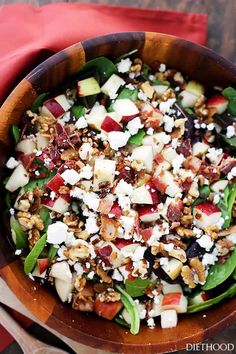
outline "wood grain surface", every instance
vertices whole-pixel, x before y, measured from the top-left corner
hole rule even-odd
[[[236,63],[236,23],[235,19],[236,9],[236,0],[160,0],[84,0],[80,1],[74,0],[67,0],[66,2],[79,2],[88,3],[109,4],[125,6],[147,7],[151,8],[170,9],[188,12],[205,13],[208,15],[208,35],[207,46],[220,54],[226,58]],[[0,5],[16,3],[27,3],[35,5],[44,5],[50,3],[54,3],[61,2],[61,0],[0,0]]]

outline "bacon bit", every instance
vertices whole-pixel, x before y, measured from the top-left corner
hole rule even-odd
[[[98,210],[101,214],[105,214],[106,215],[110,213],[111,212],[112,204],[113,206],[113,201],[110,200],[106,198],[102,198],[101,200],[100,198]]]
[[[20,153],[18,157],[21,161],[26,170],[32,170],[31,167],[36,155],[35,153],[28,154],[24,153]],[[33,170],[35,170],[40,166],[35,164],[34,164],[33,166]]]
[[[152,237],[153,227],[148,227],[150,228],[146,228],[142,230],[141,229],[141,234],[144,241],[146,242],[150,239],[151,235]]]
[[[64,128],[61,124],[57,122],[55,127],[56,131],[56,140],[55,138],[56,143],[59,148],[67,148],[70,146],[72,146],[69,136],[70,134],[70,128],[68,127]]]
[[[162,182],[161,182],[159,178],[152,178],[151,182],[153,183],[156,188],[161,194],[165,194],[166,188],[167,188],[167,184],[166,184]]]
[[[232,170],[232,168],[236,166],[236,159],[231,157],[228,157],[224,158],[224,156],[220,164],[219,165],[220,171],[224,174],[226,175],[227,174]]]
[[[190,156],[192,152],[191,141],[190,139],[185,139],[187,140],[183,140],[180,146],[181,147],[178,147],[177,151],[179,154],[183,154],[185,158],[186,157]]]
[[[129,271],[128,278],[126,278],[130,281],[134,281],[135,280],[135,276],[134,278],[131,273],[133,270],[133,266],[131,262],[127,264],[126,264],[125,268],[128,273]]]
[[[112,252],[113,251],[111,246],[109,245],[106,246],[96,250],[97,255],[103,260],[106,265],[111,267],[112,265],[112,264],[109,258],[111,256]]]
[[[170,222],[177,222],[181,219],[183,208],[183,204],[182,200],[180,200],[175,203],[170,203],[167,210],[167,217]]]
[[[189,156],[184,162],[183,164],[184,168],[189,169],[194,173],[197,173],[199,170],[201,166],[202,162],[199,158],[193,156]]]
[[[190,188],[192,183],[192,179],[191,177],[187,177],[181,184],[181,186],[184,192],[188,192]]]
[[[126,182],[132,184],[134,184],[135,180],[135,171],[131,168],[133,167],[129,167],[129,169],[127,169],[127,166],[125,166],[119,170],[118,180],[124,179],[123,180]]]
[[[164,162],[165,160],[162,154],[160,153],[159,153],[155,155],[154,159],[157,164],[160,164]]]
[[[203,162],[200,169],[200,173],[203,177],[207,178],[210,182],[217,181],[219,180],[220,176],[220,167],[208,166],[204,163]],[[222,169],[221,171],[223,172]]]
[[[134,224],[136,232],[138,237],[141,235],[140,228],[140,219],[138,214],[137,212],[135,219],[135,226]]]

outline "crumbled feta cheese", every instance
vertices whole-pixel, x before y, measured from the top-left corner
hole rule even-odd
[[[218,252],[217,248],[214,248],[211,254],[207,253],[204,254],[202,259],[202,263],[204,266],[213,265],[215,264],[218,259],[217,254],[218,256]]]
[[[6,166],[8,169],[12,169],[16,168],[19,164],[20,162],[15,159],[14,157],[10,157],[7,162],[6,165]]]
[[[129,211],[131,206],[131,201],[129,197],[128,196],[124,196],[120,195],[118,199],[118,203],[121,208],[125,211]]]
[[[22,253],[22,249],[16,249],[15,254],[16,255],[18,256],[19,255]]]
[[[216,204],[218,204],[221,198],[220,199],[220,195],[216,194],[215,194],[213,199],[213,203]]]
[[[124,86],[130,90],[134,90],[135,88],[136,87],[132,84],[130,83]]]
[[[138,117],[135,118],[129,121],[127,125],[127,129],[128,129],[131,135],[134,135],[138,133],[139,129],[143,128],[144,125],[141,122],[140,118]]]
[[[75,198],[79,199],[83,199],[83,198],[86,193],[87,192],[82,189],[78,187],[76,187],[71,191],[70,195]]]
[[[232,125],[231,125],[227,127],[227,131],[226,134],[227,138],[231,138],[235,136],[235,127]]]
[[[207,130],[211,131],[214,130],[215,126],[214,127],[214,123],[211,123],[207,125]]]
[[[120,219],[122,226],[122,227],[124,230],[124,236],[123,234],[124,239],[130,239],[132,236],[133,226],[134,228],[135,217],[131,216],[121,216]]]
[[[169,261],[167,257],[161,257],[160,259],[160,263],[161,267],[163,265],[165,265],[163,266],[168,265]]]
[[[15,212],[14,208],[11,208],[9,209],[10,215],[14,215],[15,213]]]
[[[66,184],[74,185],[80,180],[80,176],[78,172],[73,169],[69,170],[65,170],[61,175],[61,176],[64,180]]]
[[[57,260],[58,261],[66,260],[67,258],[64,253],[65,250],[66,252],[67,248],[67,246],[66,248],[63,244],[62,246],[58,248],[57,255],[58,255]],[[55,245],[54,246],[55,248]]]
[[[119,281],[123,281],[123,277],[120,272],[116,269],[115,269],[112,275],[112,279]]]
[[[134,72],[130,72],[129,74],[129,78],[132,79],[134,79],[136,75]]]
[[[68,226],[62,222],[61,221],[57,221],[57,222],[52,224],[48,226],[47,235],[47,242],[53,244],[60,244],[64,242],[65,242],[66,238],[67,238]]]
[[[88,143],[83,143],[79,150],[79,154],[81,159],[84,160],[90,160],[92,156],[93,151],[93,147]]]
[[[167,115],[164,115],[163,119],[164,125],[164,130],[169,133],[171,133],[173,128],[174,128],[174,118],[171,117]]]
[[[91,179],[93,176],[93,170],[91,166],[90,165],[86,165],[83,167],[82,168],[79,173],[81,179]]]
[[[180,144],[179,140],[176,138],[172,139],[172,140],[171,144],[172,148],[176,150],[177,148]]]
[[[220,157],[223,153],[223,149],[209,148],[207,153],[206,156],[211,162],[212,163],[218,163],[218,161]]]
[[[131,196],[133,193],[134,189],[132,185],[128,183],[123,179],[121,179],[118,183],[115,189],[115,193],[118,197],[120,195],[127,196]]]
[[[147,321],[147,324],[149,328],[154,328],[155,326],[155,322],[153,318],[149,318]]]
[[[119,132],[115,131],[113,132],[109,132],[108,135],[108,141],[109,143],[111,148],[117,151],[120,147],[122,147],[126,145],[130,137],[131,136],[129,132]]]
[[[216,223],[216,226],[220,229],[221,229],[225,221],[223,217],[219,218],[221,219]]]
[[[174,173],[177,173],[179,170],[181,166],[185,159],[183,154],[179,154],[172,162],[173,170]]]
[[[147,102],[147,96],[144,92],[140,90],[138,93],[138,97],[140,101],[141,100],[145,102],[146,100]]]
[[[166,101],[161,102],[159,105],[159,110],[162,111],[160,112],[164,114],[168,113],[171,113],[171,108],[175,102],[176,100],[175,98],[171,98]]]
[[[128,72],[132,64],[132,61],[128,58],[124,59],[122,59],[117,65],[118,72],[123,73],[124,73]]]
[[[89,279],[93,279],[93,278],[95,274],[95,273],[96,272],[92,271],[88,273],[87,276]]]
[[[86,231],[90,234],[94,234],[98,232],[99,231],[99,227],[97,225],[97,221],[95,216],[93,215],[91,215],[87,218],[85,226],[85,231]]]
[[[35,174],[36,176],[40,176],[40,172],[37,170],[36,169]]]
[[[165,72],[166,70],[166,65],[162,63],[161,63],[159,67],[159,72]]]
[[[226,238],[231,241],[235,244],[236,244],[236,233],[234,233],[229,235],[226,237]]]
[[[98,209],[100,200],[98,195],[96,193],[92,192],[87,192],[84,196],[83,198],[83,202],[91,209],[95,211]]]
[[[76,121],[75,126],[77,129],[82,129],[87,127],[88,125],[86,120],[84,116],[82,116]]]
[[[53,191],[50,192],[50,197],[52,201],[55,199],[56,195],[57,194]]]
[[[147,247],[142,246],[138,246],[134,252],[131,257],[133,261],[137,262],[143,259],[144,258],[144,254],[147,248]]]
[[[214,244],[214,242],[212,241],[210,236],[205,234],[203,235],[195,241],[203,248],[207,250],[205,251],[210,251],[210,250]]]

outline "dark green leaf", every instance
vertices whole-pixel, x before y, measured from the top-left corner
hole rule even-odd
[[[13,215],[10,219],[10,226],[13,231],[13,240],[16,246],[16,249],[26,248],[28,244],[28,241],[27,232],[23,231],[19,223],[15,218]]]
[[[152,82],[153,85],[162,85],[169,86],[169,82],[168,81],[164,81],[156,79],[155,78]]]
[[[137,100],[138,95],[138,91],[137,89],[133,89],[133,90],[127,88],[123,88],[117,98],[118,99],[129,99],[133,101]]]
[[[80,105],[74,105],[71,109],[71,111],[75,118],[78,119],[85,114],[85,107],[84,107]]]
[[[137,52],[138,52],[138,49],[135,49],[127,53],[125,53],[118,57],[115,61],[115,63],[119,63],[121,60],[131,56],[132,55]]]
[[[199,196],[194,202],[192,205],[192,207],[193,207],[202,203],[206,201],[209,196],[211,192],[210,187],[207,185],[205,185],[199,188]]]
[[[145,135],[145,131],[142,129],[140,129],[138,133],[130,137],[128,141],[129,144],[142,145],[143,138]]]
[[[9,176],[5,178],[2,183],[5,185],[6,185],[10,177]]]
[[[29,191],[33,191],[36,187],[40,190],[42,190],[44,185],[46,184],[55,176],[56,172],[52,172],[48,177],[40,179],[31,180],[27,185],[23,187],[25,193]]]
[[[142,71],[141,73],[144,78],[148,79],[149,76],[151,72],[151,67],[149,65],[145,64],[143,64]]]
[[[38,258],[44,249],[47,241],[47,236],[45,233],[35,244],[33,248],[32,248],[30,252],[27,256],[24,263],[24,270],[26,274],[29,274],[33,269],[36,263]]]
[[[52,261],[55,257],[57,253],[58,249],[59,248],[57,248],[52,244],[51,243],[48,254],[48,258]]]
[[[83,74],[87,72],[89,73],[94,72],[94,74],[97,78],[100,85],[103,85],[109,78],[112,74],[117,73],[117,69],[113,62],[112,62],[108,59],[104,57],[99,57],[89,61],[84,65],[82,67],[79,71],[79,74]]]
[[[5,201],[7,208],[10,208],[11,206],[11,194],[8,190],[5,196]]]
[[[123,289],[118,285],[115,286],[116,290],[120,293],[121,298],[121,302],[122,302],[130,317],[131,321],[130,332],[134,335],[138,334],[139,333],[140,323],[139,313],[137,305],[129,294]]]
[[[210,290],[216,287],[221,284],[226,280],[228,279],[235,269],[236,267],[236,248],[224,264],[217,263],[210,268],[206,282],[203,286],[203,290]]]
[[[14,139],[16,144],[18,143],[21,135],[21,131],[18,126],[13,124],[11,127],[11,133]]]
[[[236,137],[227,138],[226,136],[222,134],[218,134],[218,136],[226,142],[226,143],[232,147],[236,148]]]
[[[38,113],[39,111],[39,107],[41,107],[46,99],[49,97],[49,92],[45,92],[47,93],[43,93],[38,96],[33,103],[31,107],[31,111],[34,113]]]
[[[229,101],[228,107],[227,108],[228,112],[234,115],[236,115],[236,90],[232,87],[226,87],[222,92],[222,93]]]
[[[223,217],[225,221],[224,220],[223,228],[228,228],[230,225],[232,217],[232,211],[233,205],[235,201],[236,197],[236,183],[233,184],[233,185],[229,187],[227,186],[224,191],[224,196],[217,205],[221,210],[222,214],[222,218]]]
[[[40,217],[42,220],[44,224],[44,228],[43,231],[46,232],[48,228],[48,227],[52,222],[51,218],[50,217],[50,212],[48,208],[44,207],[42,207],[39,213]]]
[[[187,312],[189,313],[193,313],[208,309],[209,308],[217,304],[223,300],[229,298],[230,298],[236,295],[236,284],[234,284],[230,286],[230,288],[220,295],[212,299],[210,299],[206,301],[188,306]]]
[[[231,276],[235,281],[236,279],[236,268],[233,273],[232,272]]]
[[[127,328],[130,328],[130,326],[125,320],[118,316],[116,317],[115,318],[115,322],[116,322],[121,325]]]
[[[126,290],[129,295],[133,297],[138,297],[144,295],[145,292],[147,288],[151,283],[150,279],[142,279],[138,277],[133,281],[126,280],[125,285]]]
[[[193,110],[190,108],[186,107],[185,109],[184,107],[184,111],[189,114],[192,115],[194,115],[195,114]]]

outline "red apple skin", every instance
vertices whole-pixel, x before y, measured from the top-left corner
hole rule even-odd
[[[69,195],[71,194],[60,194],[60,197],[66,201],[66,202],[70,203],[72,199],[73,198]]]
[[[41,258],[43,259],[38,259],[37,262],[38,269],[40,274],[42,274],[48,267],[50,263],[50,262],[49,258]]]
[[[228,103],[228,100],[222,95],[218,95],[220,94],[216,95],[215,95],[208,99],[206,103],[207,107],[215,107],[223,105]]]
[[[182,293],[168,293],[163,296],[162,305],[163,306],[171,305],[175,304],[179,304],[181,299]]]
[[[147,214],[152,214],[158,212],[158,210],[157,205],[153,204],[155,205],[145,205],[141,207],[139,207],[138,212],[139,217],[140,217]]]
[[[142,230],[141,229],[141,234],[144,241],[146,242],[150,239],[151,235],[152,237],[153,227],[149,227],[147,228],[146,228]]]
[[[125,123],[125,124],[129,122],[131,120],[140,115],[138,114],[140,113],[138,113],[128,116],[122,116],[121,123]]]
[[[112,247],[109,245],[103,247],[102,248],[96,249],[96,252],[99,257],[103,260],[106,265],[111,267],[112,265],[112,264],[109,258],[112,252]]]
[[[58,192],[60,188],[60,187],[64,185],[64,180],[58,172],[47,184],[47,186],[48,188],[56,193],[58,193]]]
[[[198,210],[202,212],[207,215],[210,215],[217,212],[221,212],[221,210],[215,205],[209,202],[205,202],[203,203],[198,205],[193,208],[196,210]]]
[[[160,203],[160,197],[154,184],[150,181],[146,184],[146,185],[149,192],[151,196],[153,203],[154,204]]]
[[[168,188],[167,184],[163,183],[159,178],[152,178],[151,182],[152,182],[156,189],[162,194],[164,194],[166,190],[167,186]]]
[[[19,154],[19,159],[21,160],[22,164],[25,168],[27,170],[29,170],[35,158],[36,154],[34,153],[28,154],[24,153],[20,153],[22,154]]]
[[[162,154],[160,153],[159,153],[155,155],[154,159],[157,164],[160,164],[164,162],[165,160]]]
[[[112,320],[123,307],[123,305],[121,301],[111,302],[101,302],[97,297],[95,301],[94,304],[94,311],[100,316],[108,320]]]
[[[174,203],[170,203],[168,206],[167,211],[167,217],[170,222],[178,222],[180,219],[182,215],[183,208],[184,206],[182,200],[179,200]]]
[[[114,216],[118,218],[121,217],[122,213],[122,211],[121,207],[117,204],[119,203],[115,202],[112,207],[110,211],[110,214],[116,215]]]
[[[65,112],[64,110],[58,102],[53,98],[49,100],[45,102],[44,101],[44,105],[50,112],[55,118],[58,118],[64,114]]]
[[[114,131],[123,131],[123,130],[120,124],[110,117],[108,116],[106,116],[101,125],[101,129],[108,133]]]
[[[53,208],[54,205],[56,200],[53,200],[49,197],[43,197],[41,200],[42,205],[47,206],[51,208]]]
[[[119,249],[123,249],[122,248],[127,246],[133,243],[131,242],[133,241],[118,238],[113,242],[115,246]]]

